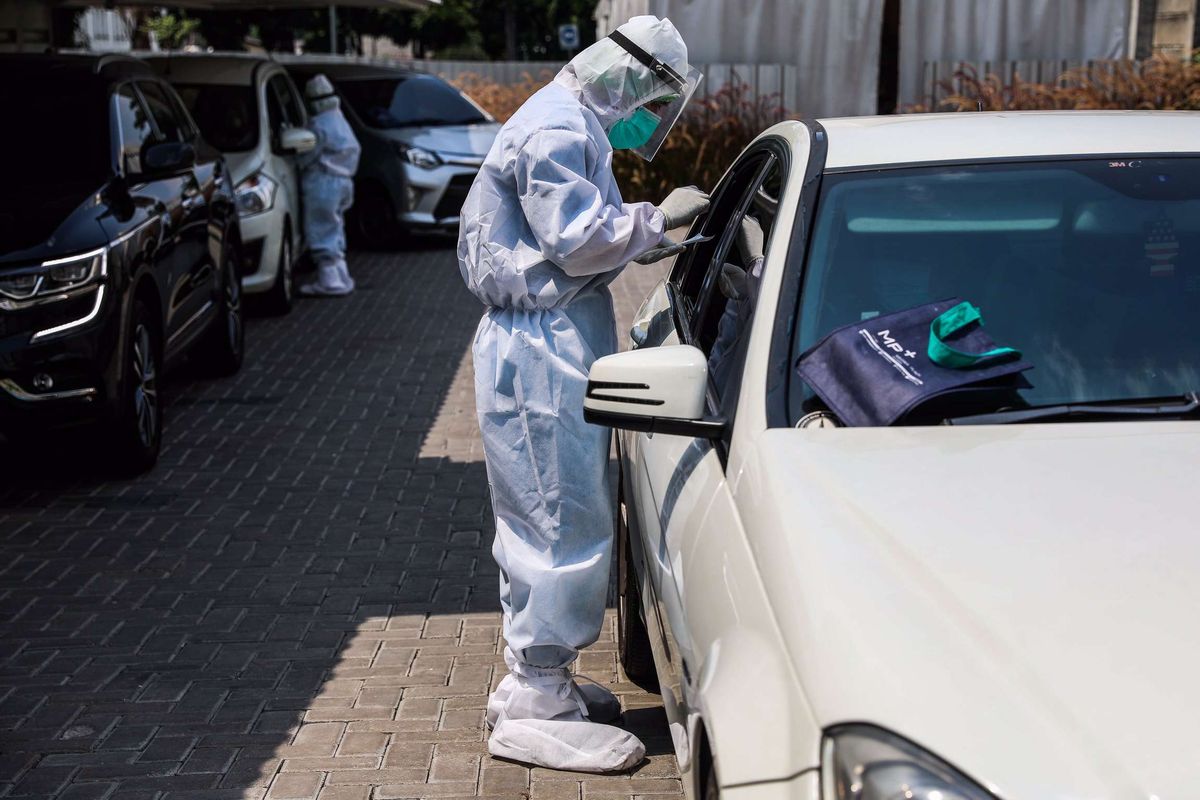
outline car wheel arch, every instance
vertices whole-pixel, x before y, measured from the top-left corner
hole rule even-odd
[[[819,763],[820,729],[803,694],[792,666],[783,651],[760,633],[742,627],[725,631],[709,648],[688,703],[701,717],[689,747],[697,769],[696,785],[699,790],[705,772],[703,748],[707,748],[723,786],[787,779]],[[747,736],[747,731],[773,731],[770,738]],[[753,682],[748,684],[746,675],[754,675]]]

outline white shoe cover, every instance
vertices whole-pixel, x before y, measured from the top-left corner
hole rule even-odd
[[[645,758],[645,747],[633,734],[615,727],[581,720],[506,719],[500,720],[488,742],[490,755],[523,763],[552,769],[594,773],[625,771],[640,763]]]
[[[627,769],[641,761],[645,754],[644,745],[633,735],[618,728],[591,721],[586,717],[588,710],[582,691],[566,668],[541,669],[518,663],[506,657],[512,671],[489,700],[487,720],[495,726],[489,741],[489,752],[495,756],[553,769],[587,772],[607,772]]]
[[[337,268],[339,278],[342,286],[346,287],[348,291],[353,291],[356,287],[354,279],[350,276],[347,263],[343,261],[338,263]]]
[[[603,686],[585,678],[588,682],[575,684],[574,689],[580,694],[587,710],[585,715],[588,721],[600,723],[612,723],[621,716],[622,711],[619,699],[611,692]],[[489,698],[487,708],[487,724],[489,729],[494,728],[500,712],[517,682],[516,676],[511,673],[504,677]]]
[[[353,291],[353,283],[347,285],[344,281],[338,264],[319,265],[316,279],[299,287],[300,295],[309,296],[338,297],[347,295]],[[346,272],[346,278],[350,277]]]

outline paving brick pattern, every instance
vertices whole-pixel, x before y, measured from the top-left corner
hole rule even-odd
[[[486,480],[474,417],[468,346],[481,309],[462,287],[452,250],[433,242],[396,254],[366,254],[351,261],[362,289],[346,301],[306,301],[288,318],[251,321],[247,366],[234,380],[204,381],[182,373],[171,382],[165,455],[154,473],[132,482],[111,482],[67,452],[16,453],[0,448],[0,797],[130,800],[254,798],[344,800],[471,797],[588,800],[678,795],[681,789],[658,698],[641,693],[618,674],[611,617],[600,642],[581,657],[580,668],[622,695],[627,726],[645,739],[651,756],[629,776],[584,777],[498,762],[487,755],[483,716],[487,693],[503,673]],[[625,319],[657,275],[644,268],[615,287]]]

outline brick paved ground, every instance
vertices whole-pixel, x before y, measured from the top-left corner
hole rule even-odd
[[[657,697],[641,694],[617,674],[611,620],[601,641],[580,659],[584,670],[622,695],[628,725],[646,740],[651,756],[633,775],[589,778],[495,762],[487,756],[482,714],[487,692],[502,674],[495,569],[490,559],[491,521],[473,411],[470,364],[462,360],[481,309],[462,287],[451,250],[434,242],[398,255],[366,255],[353,261],[362,290],[350,300],[306,302],[288,319],[252,321],[247,366],[236,379],[209,383],[182,375],[173,380],[164,458],[154,473],[134,482],[106,483],[72,460],[48,453],[30,468],[27,454],[0,453],[0,797],[140,800],[167,798],[322,798],[326,800],[475,797],[587,800],[679,795],[679,782]],[[617,288],[626,309],[655,276],[643,270],[636,285]]]

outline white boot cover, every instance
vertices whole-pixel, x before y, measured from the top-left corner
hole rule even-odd
[[[489,741],[489,752],[495,756],[553,769],[595,773],[625,770],[639,763],[645,756],[645,746],[633,735],[620,729],[590,721],[585,716],[587,707],[567,668],[539,669],[516,663],[505,699],[497,705],[496,724]]]
[[[588,773],[624,772],[638,764],[645,758],[645,747],[633,734],[615,727],[582,720],[501,719],[489,739],[489,752],[494,756],[545,768]]]
[[[578,692],[586,707],[586,717],[590,722],[609,723],[616,721],[621,715],[622,711],[619,699],[602,685],[583,678],[589,682],[575,684],[574,691]],[[487,709],[487,724],[490,730],[495,727],[500,712],[516,684],[517,677],[510,673],[504,677],[489,698]]]
[[[619,699],[609,690],[588,678],[583,679],[588,683],[579,684],[573,680],[573,691],[577,692],[586,707],[585,716],[590,722],[609,723],[618,719],[622,712]],[[517,677],[513,672],[517,668],[517,660],[509,648],[505,646],[504,653],[505,663],[510,671],[501,681],[489,697],[486,718],[488,729],[494,729],[500,712],[517,684]]]
[[[344,260],[337,263],[337,268],[340,282],[347,290],[352,292],[356,287],[355,281],[349,273],[347,264]]]
[[[319,265],[316,280],[301,286],[299,290],[302,295],[324,297],[339,297],[349,294],[352,288],[345,285],[336,263]]]

